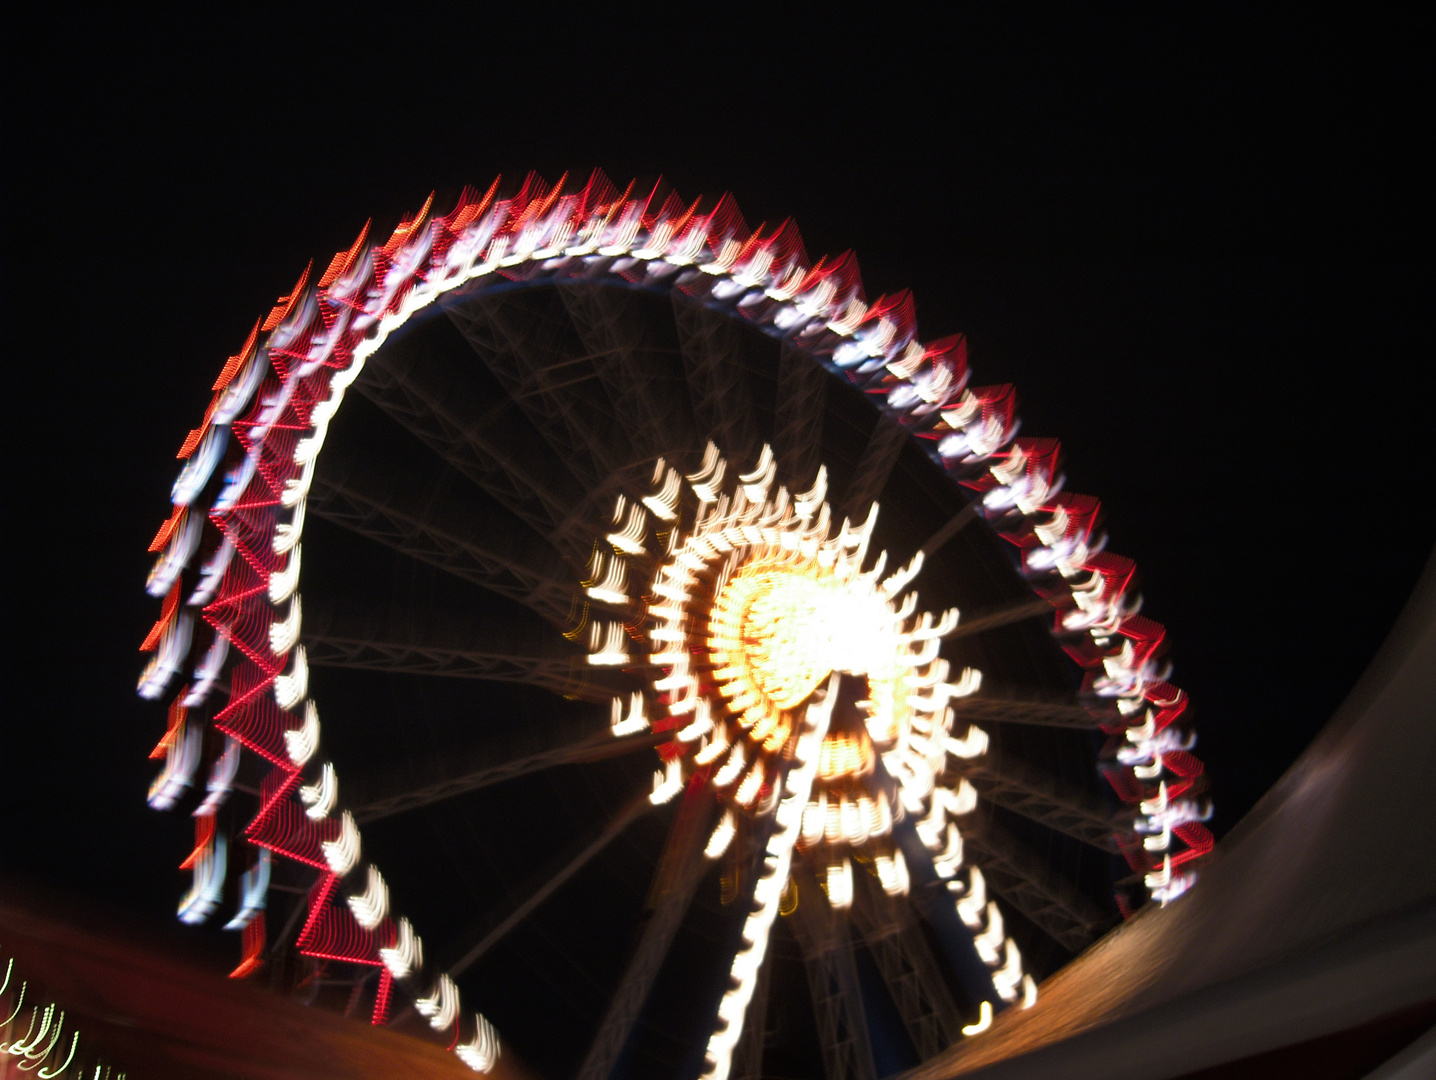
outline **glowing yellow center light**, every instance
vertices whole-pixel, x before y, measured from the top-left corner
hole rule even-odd
[[[891,703],[900,674],[896,659],[901,653],[897,623],[890,602],[873,585],[871,578],[808,558],[795,551],[758,554],[741,566],[718,591],[710,624],[715,671],[724,695],[754,740],[769,742],[774,732],[792,730],[777,714],[798,708],[835,671],[868,676],[870,698]],[[845,754],[842,771],[856,771],[860,757]]]

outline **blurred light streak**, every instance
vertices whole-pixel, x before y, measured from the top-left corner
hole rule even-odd
[[[966,1037],[980,1034],[988,1029],[991,1025],[993,1017],[993,1011],[991,1002],[985,1000],[980,1003],[979,1010],[979,1019],[973,1024],[963,1026],[962,1032]]]

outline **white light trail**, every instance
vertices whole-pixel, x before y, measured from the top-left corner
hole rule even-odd
[[[476,1031],[472,1039],[457,1046],[455,1052],[463,1062],[475,1071],[486,1074],[491,1071],[496,1064],[501,1054],[501,1045],[497,1034],[490,1022],[481,1015],[475,1014]]]
[[[625,647],[623,627],[616,623],[604,624],[601,630],[599,622],[595,621],[591,623],[589,664],[596,666],[620,666],[629,663],[629,657]]]
[[[709,1040],[702,1076],[714,1080],[726,1080],[730,1070],[732,1054],[741,1036],[745,1015],[768,944],[769,936],[790,872],[792,856],[816,772],[819,748],[826,733],[837,697],[838,676],[833,675],[823,700],[810,704],[804,712],[803,727],[774,818],[776,826],[768,842],[754,895],[754,909],[745,922],[740,950],[732,965],[736,985],[725,993],[718,1009],[718,1026]]]
[[[347,875],[353,868],[359,859],[361,847],[360,836],[352,813],[346,810],[342,813],[340,835],[333,841],[323,841],[321,847],[326,861],[333,872],[340,877]]]
[[[969,870],[969,878],[966,896],[956,902],[956,910],[963,923],[970,929],[976,929],[982,926],[982,915],[987,905],[987,897],[984,878],[979,868],[973,865]],[[959,883],[952,882],[949,887]]]
[[[443,1031],[451,1027],[457,1017],[459,1005],[458,990],[452,979],[446,974],[442,974],[429,995],[418,998],[415,1002],[415,1009],[429,1020],[430,1025],[434,1030]]]
[[[660,805],[669,801],[683,790],[683,780],[681,764],[676,756],[668,760],[663,770],[654,773],[654,788],[648,799],[654,805]]]
[[[299,791],[300,801],[306,805],[305,815],[312,820],[322,820],[326,818],[337,803],[337,777],[332,764],[326,762],[322,767],[319,779],[314,784],[301,787]]]
[[[281,656],[287,653],[298,643],[302,617],[300,597],[294,594],[290,599],[287,613],[283,619],[271,622],[269,630],[269,644],[271,653],[276,656]]]
[[[153,809],[169,810],[186,788],[190,786],[200,760],[203,736],[203,730],[200,725],[186,722],[177,737],[171,741],[166,753],[165,766],[150,786],[147,802]]]
[[[615,737],[622,737],[643,732],[649,729],[649,723],[644,714],[644,705],[641,693],[633,693],[630,697],[629,709],[625,717],[620,698],[614,698],[611,703],[610,729]]]
[[[846,855],[827,865],[825,875],[828,904],[835,910],[845,910],[851,907],[853,899],[853,875],[851,862]]]
[[[381,958],[394,979],[404,979],[423,965],[422,940],[415,934],[408,918],[400,918],[398,921],[395,944],[379,950]]]
[[[350,895],[347,899],[347,903],[360,926],[367,930],[375,930],[387,916],[389,907],[389,895],[387,886],[377,868],[371,864],[367,868],[366,888],[363,893]]]
[[[295,506],[289,523],[277,523],[271,549],[277,555],[284,554],[292,550],[301,538],[305,519],[307,500],[300,500]]]
[[[281,709],[290,710],[306,698],[308,682],[308,667],[305,649],[301,644],[293,650],[293,664],[290,673],[277,675],[274,680],[273,689],[275,700]]]
[[[974,943],[980,956],[986,964],[993,965],[997,963],[1005,932],[1001,913],[994,901],[989,901],[986,909],[987,923],[986,929],[974,937]]]
[[[986,1031],[991,1025],[993,1018],[993,1011],[991,1002],[984,1000],[979,1005],[979,1019],[973,1024],[963,1026],[962,1033],[966,1036],[973,1036]]]
[[[736,833],[736,824],[733,812],[730,807],[724,813],[718,824],[714,829],[704,851],[705,857],[714,861],[725,853]]]
[[[241,745],[234,737],[226,736],[225,750],[216,759],[211,770],[211,775],[206,785],[207,795],[201,804],[194,812],[194,816],[199,817],[212,816],[229,796],[239,766]]]
[[[178,910],[178,918],[189,925],[201,924],[219,904],[223,891],[227,858],[227,839],[222,833],[214,836],[195,865],[192,887],[181,900]]]
[[[1018,988],[1024,977],[1022,969],[1020,952],[1014,941],[1010,937],[1005,939],[1002,965],[991,974],[995,989],[1005,1002],[1014,1002],[1018,995]]]
[[[234,916],[223,928],[233,931],[241,930],[251,922],[256,914],[266,907],[272,864],[272,855],[268,849],[259,848],[257,862],[240,876],[240,906]]]
[[[289,555],[284,568],[271,574],[268,589],[270,602],[277,605],[284,602],[293,594],[298,585],[302,551],[302,545],[297,543]]]
[[[293,765],[298,768],[303,767],[312,756],[317,748],[320,734],[317,708],[312,700],[307,700],[305,704],[302,723],[299,728],[285,731],[284,736],[286,751]]]

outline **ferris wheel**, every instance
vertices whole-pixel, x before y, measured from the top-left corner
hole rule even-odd
[[[910,295],[867,299],[852,255],[810,262],[793,224],[749,230],[730,197],[686,203],[664,187],[616,189],[599,173],[581,186],[529,178],[515,191],[466,192],[446,216],[425,207],[381,244],[364,233],[316,276],[308,269],[222,368],[203,422],[187,436],[147,591],[161,602],[138,692],[168,708],[150,804],[192,812],[197,831],[179,918],[240,933],[236,972],[408,1031],[428,1030],[478,1072],[505,1071],[506,1054],[547,1075],[756,1077],[817,1066],[828,1078],[884,1076],[983,1033],[1000,1011],[1032,1004],[1041,980],[1140,903],[1179,897],[1212,844],[1185,694],[1168,681],[1163,626],[1138,613],[1132,561],[1105,551],[1096,499],[1063,491],[1055,439],[1019,437],[1013,388],[975,384],[962,336],[920,341]]]

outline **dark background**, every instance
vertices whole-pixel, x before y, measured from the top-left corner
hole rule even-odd
[[[372,216],[381,235],[436,188],[442,209],[465,183],[603,168],[617,181],[663,174],[685,195],[732,190],[751,223],[796,216],[812,256],[855,248],[871,295],[912,287],[924,338],[965,331],[978,383],[1015,382],[1026,434],[1062,437],[1069,489],[1102,496],[1113,550],[1138,559],[1147,613],[1169,626],[1178,683],[1193,695],[1221,834],[1237,822],[1327,720],[1381,643],[1436,539],[1429,447],[1430,250],[1416,197],[1432,180],[1418,153],[1422,26],[1374,17],[1323,21],[1304,11],[1086,21],[1069,15],[892,23],[878,8],[715,8],[710,16],[551,6],[480,15],[400,10],[356,24],[355,13],[149,22],[115,11],[10,28],[5,91],[6,658],[0,856],[5,870],[134,914],[167,919],[185,882],[173,867],[190,828],[144,807],[160,716],[131,692],[156,605],[143,592],[149,538],[166,515],[176,447],[202,414],[215,371],[312,257],[321,264]]]

